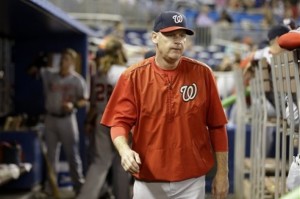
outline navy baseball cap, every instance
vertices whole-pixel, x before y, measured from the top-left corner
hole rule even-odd
[[[154,24],[153,31],[158,32],[163,32],[161,33],[169,32],[182,29],[183,30],[185,30],[187,35],[192,35],[195,33],[190,29],[188,29],[186,24],[186,20],[185,16],[177,12],[173,11],[164,11],[166,12],[162,12],[155,20]]]
[[[290,31],[290,30],[287,26],[283,25],[276,25],[272,27],[271,27],[269,31],[268,32],[268,37],[269,41],[270,41]]]

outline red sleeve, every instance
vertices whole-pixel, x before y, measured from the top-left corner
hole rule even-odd
[[[210,135],[211,141],[212,146],[215,152],[223,152],[228,151],[228,144],[227,133],[225,125],[227,123],[227,119],[223,108],[221,102],[217,88],[215,79],[212,71],[210,71],[208,77],[208,81],[209,85],[207,91],[209,99],[208,101],[207,120],[207,124]]]
[[[116,137],[121,136],[125,136],[128,140],[128,136],[130,129],[122,126],[115,126],[110,128],[112,129],[110,130],[111,134],[111,138],[113,141]]]
[[[227,152],[228,150],[228,142],[227,133],[225,125],[223,126],[218,127],[214,128],[211,128],[209,129],[212,146],[215,152]]]
[[[100,123],[106,126],[111,127],[116,126],[123,127],[126,129],[131,129],[134,125],[136,121],[137,116],[137,112],[135,102],[133,87],[132,83],[128,74],[123,73],[120,77],[115,87],[106,107],[104,112]]]
[[[207,117],[206,119],[207,123],[207,127],[210,128],[222,126],[226,124],[227,123],[227,119],[225,114],[217,88],[215,79],[211,70],[209,70],[207,83],[208,85],[206,90],[208,99],[207,100]]]

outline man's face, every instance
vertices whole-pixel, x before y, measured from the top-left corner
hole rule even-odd
[[[152,37],[152,41],[156,44],[158,56],[160,56],[165,59],[171,61],[176,61],[180,59],[180,58],[183,54],[185,46],[186,40],[186,31],[184,30],[176,30],[169,32],[165,33],[157,32],[153,32]]]
[[[73,59],[69,54],[65,53],[62,55],[60,67],[61,67],[62,70],[70,70],[72,66],[73,67],[74,65],[74,61]]]

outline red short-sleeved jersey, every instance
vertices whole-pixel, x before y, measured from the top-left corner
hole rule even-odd
[[[171,77],[164,71],[158,68],[155,64],[154,57],[142,61],[142,62],[127,69],[121,76],[108,103],[101,121],[102,124],[108,126],[122,126],[128,129],[134,126],[132,149],[140,155],[141,161],[140,172],[134,176],[140,180],[151,181],[178,181],[206,174],[212,167],[214,163],[213,151],[211,145],[209,132],[209,128],[223,126],[228,123],[220,101],[215,82],[211,69],[203,63],[184,57],[182,57],[176,70],[172,71]]]

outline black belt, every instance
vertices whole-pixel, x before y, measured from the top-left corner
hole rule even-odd
[[[49,113],[47,114],[53,117],[62,118],[70,116],[72,113],[60,113],[62,114],[55,113],[51,113],[47,112]]]

